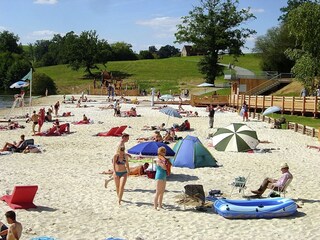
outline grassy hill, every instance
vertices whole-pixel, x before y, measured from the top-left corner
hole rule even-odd
[[[205,81],[203,76],[198,70],[199,55],[192,57],[179,57],[163,59],[144,60],[132,61],[120,61],[108,62],[107,66],[107,70],[113,72],[113,76],[119,76],[124,79],[124,81],[137,83],[141,89],[149,89],[152,87],[159,89],[163,92],[167,92],[170,90],[174,93],[179,93],[181,89],[192,89],[196,88],[196,85]],[[84,79],[84,69],[80,69],[79,71],[73,71],[65,65],[54,66],[37,68],[36,71],[47,74],[49,76],[54,80],[58,88],[59,93],[81,92],[82,90],[87,89],[89,85],[92,85],[92,79]],[[254,54],[247,54],[240,57],[235,65],[249,69],[255,72],[260,71],[259,58]],[[232,57],[226,55],[222,57],[221,62],[226,64],[233,63]],[[220,83],[224,82],[222,75],[216,81],[216,83]],[[99,66],[103,70],[103,66]]]

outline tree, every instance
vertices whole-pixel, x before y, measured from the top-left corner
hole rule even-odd
[[[36,71],[33,75],[32,89],[32,93],[36,95],[44,95],[44,94],[47,88],[48,90],[48,94],[52,95],[57,93],[57,88],[54,81],[50,77],[43,73],[37,73]]]
[[[85,72],[92,76],[91,69],[99,69],[96,64],[100,63],[105,64],[110,56],[110,52],[111,50],[109,45],[106,40],[99,40],[96,31],[84,31],[78,36],[72,32],[66,34],[63,45],[65,45],[63,49],[65,60],[73,70],[79,70],[80,67],[85,67]]]
[[[18,45],[19,37],[7,31],[2,31],[4,32],[0,32],[0,52],[8,52],[13,53],[20,54],[24,51],[23,50],[21,45]]]
[[[280,16],[278,20],[285,22],[287,19],[288,15],[291,11],[295,9],[301,5],[305,3],[313,3],[311,2],[319,3],[320,1],[318,0],[288,0],[287,2],[287,6],[285,7],[280,8],[280,10],[283,14]]]
[[[310,91],[308,92],[313,92],[317,84],[319,84],[320,70],[320,26],[319,22],[320,16],[320,5],[315,3],[304,3],[295,9],[289,12],[288,16],[287,21],[288,28],[290,32],[295,38],[297,42],[298,47],[289,49],[286,52],[287,56],[291,59],[295,61],[295,64],[291,71],[295,74],[295,78],[302,83]]]
[[[180,52],[181,51],[173,46],[167,45],[162,47],[161,47],[157,53],[160,59],[161,58],[167,58],[175,56],[180,53]]]
[[[216,76],[223,73],[223,66],[218,65],[219,55],[220,52],[226,52],[236,57],[242,54],[241,48],[244,46],[246,39],[256,32],[255,31],[247,28],[240,27],[241,24],[255,17],[248,9],[237,10],[239,2],[238,0],[200,0],[200,6],[196,7],[191,11],[190,11],[188,16],[182,17],[182,24],[177,25],[179,31],[175,34],[176,38],[176,42],[181,43],[185,42],[194,44],[193,49],[206,53],[199,63],[200,71],[206,75],[207,82],[214,83]]]
[[[4,81],[4,87],[5,89],[9,89],[10,85],[22,79],[25,75],[30,69],[31,65],[29,61],[21,57],[21,55],[16,55],[13,63],[9,65],[7,71],[6,70],[6,75]]]
[[[132,49],[132,45],[124,42],[117,42],[110,45],[113,53],[113,57],[112,59],[116,61],[129,60],[137,60],[137,56],[136,55],[133,51]]]
[[[141,50],[139,53],[139,59],[154,59],[154,57],[152,53],[150,51],[146,50]]]
[[[288,29],[285,24],[282,24],[278,27],[274,27],[268,30],[264,36],[259,36],[255,42],[255,48],[252,50],[260,54],[261,58],[261,66],[264,71],[276,71],[284,73],[289,73],[294,64],[294,62],[286,56],[285,51],[289,48],[295,46],[295,38],[289,35]]]

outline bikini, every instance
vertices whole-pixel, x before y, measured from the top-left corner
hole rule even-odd
[[[115,172],[116,176],[120,177],[120,178],[126,174],[127,174],[127,171],[117,171]],[[117,165],[124,165],[126,164],[126,160],[124,156],[124,158],[121,162],[119,159],[119,155],[116,162]]]

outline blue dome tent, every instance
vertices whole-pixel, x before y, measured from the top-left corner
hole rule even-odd
[[[174,167],[186,167],[192,169],[202,167],[218,167],[217,162],[208,150],[201,142],[197,137],[187,135],[184,139],[178,141],[172,149],[177,153],[174,157],[170,159]]]

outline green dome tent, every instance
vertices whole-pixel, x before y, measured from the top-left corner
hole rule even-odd
[[[170,159],[173,164],[173,166],[178,167],[186,167],[192,169],[202,167],[216,167],[218,166],[216,161],[208,150],[201,142],[197,137],[187,135],[184,139],[178,141],[173,148],[176,153],[174,157]]]

